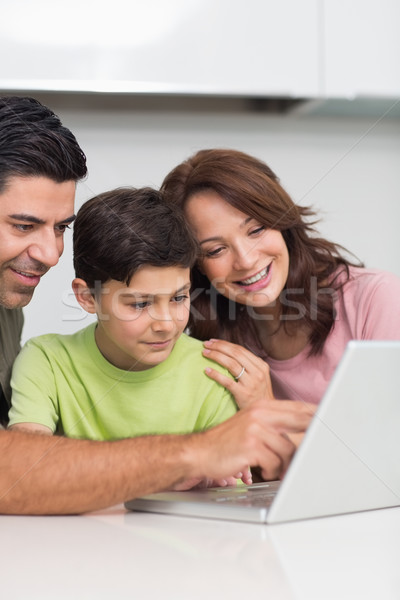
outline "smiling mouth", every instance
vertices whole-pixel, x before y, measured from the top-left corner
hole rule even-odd
[[[259,272],[253,276],[247,279],[242,279],[244,280],[233,282],[238,285],[243,286],[247,286],[255,283],[261,280],[267,276],[270,270],[272,262],[269,265]]]
[[[38,274],[34,274],[22,271],[17,269],[13,269],[15,272],[23,276],[31,278],[37,278],[42,276],[44,274],[42,273]]]

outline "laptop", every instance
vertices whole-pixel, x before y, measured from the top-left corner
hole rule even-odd
[[[124,504],[128,510],[271,524],[399,506],[400,498],[400,341],[350,341],[313,419],[282,481],[278,481],[233,487],[201,489],[182,492],[168,491],[130,500]]]

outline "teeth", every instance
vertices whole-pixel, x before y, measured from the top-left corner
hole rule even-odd
[[[243,285],[249,285],[254,283],[265,277],[269,271],[270,265],[267,266],[267,267],[254,276],[247,279],[241,281],[240,284]]]
[[[36,277],[36,276],[31,274],[20,271],[16,271],[19,273],[27,277]]]

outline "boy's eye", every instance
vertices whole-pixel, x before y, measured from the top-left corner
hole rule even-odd
[[[174,302],[184,302],[187,298],[188,300],[188,295],[186,294],[180,294],[182,295],[178,295],[173,298]]]
[[[148,307],[150,303],[148,301],[145,301],[141,302],[132,303],[131,306],[131,307],[137,310],[143,310],[147,307]]]

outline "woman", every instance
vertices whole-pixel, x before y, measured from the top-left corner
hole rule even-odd
[[[343,248],[317,235],[309,218],[315,215],[310,208],[296,205],[281,186],[277,177],[267,165],[254,157],[232,150],[213,149],[200,151],[171,171],[164,180],[162,188],[166,201],[181,206],[201,245],[202,255],[193,272],[193,298],[190,334],[205,341],[205,354],[230,370],[236,380],[230,381],[212,370],[208,374],[231,390],[241,407],[258,396],[305,401],[316,404],[320,401],[349,339],[400,339],[400,279],[390,273],[368,269],[350,259]]]

